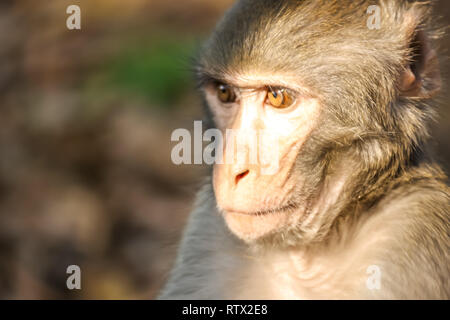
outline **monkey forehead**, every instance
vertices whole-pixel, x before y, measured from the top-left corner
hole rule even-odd
[[[269,69],[276,69],[292,68],[299,65],[298,63],[304,49],[311,55],[319,52],[312,52],[314,43],[320,42],[329,43],[334,41],[324,39],[329,37],[336,42],[335,34],[342,30],[344,25],[352,25],[364,28],[365,11],[367,7],[353,4],[360,1],[337,1],[328,0],[324,1],[254,0],[243,0],[236,3],[225,15],[205,47],[200,62],[204,64],[226,67],[242,68],[251,67],[258,67],[258,71],[265,66]],[[353,19],[345,19],[348,14]]]
[[[309,0],[305,1],[283,0],[241,0],[236,3],[225,15],[204,47],[197,61],[197,69],[200,75],[206,73],[217,79],[237,74],[244,75],[257,73],[268,74],[294,74],[311,88],[340,80],[344,82],[341,89],[347,85],[344,79],[369,77],[380,78],[380,74],[397,68],[401,68],[407,47],[401,11],[396,7],[397,13],[393,14],[386,4],[393,2],[380,2],[383,23],[390,26],[381,30],[369,30],[367,26],[367,8],[373,3],[368,0],[351,1],[343,0]]]
[[[243,91],[252,91],[255,89],[266,88],[267,86],[282,87],[291,89],[304,97],[313,97],[317,95],[317,93],[300,81],[296,75],[289,73],[264,73],[256,70],[253,72],[223,74],[220,79],[221,80],[235,87],[239,88]]]

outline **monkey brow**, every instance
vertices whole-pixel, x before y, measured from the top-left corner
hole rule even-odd
[[[200,89],[206,85],[213,83],[222,83],[227,84],[239,89],[244,92],[247,92],[247,94],[251,94],[256,89],[267,88],[271,89],[280,88],[284,88],[293,91],[299,95],[311,97],[316,97],[319,96],[312,91],[302,86],[294,85],[291,81],[289,84],[283,81],[278,81],[274,79],[267,78],[267,82],[263,79],[257,80],[249,80],[249,84],[245,85],[239,84],[233,81],[226,77],[212,74],[206,71],[202,70],[198,70],[197,77],[197,89]]]
[[[213,83],[221,83],[230,85],[237,88],[241,89],[241,91],[249,92],[254,90],[256,88],[253,86],[243,87],[231,82],[230,80],[220,76],[212,75],[206,72],[199,72],[197,76],[197,85],[198,89],[199,89],[208,84]],[[262,87],[264,86],[259,86]]]
[[[226,83],[227,81],[218,76],[214,76],[206,72],[200,71],[198,71],[197,74],[197,87],[200,88],[210,83]]]

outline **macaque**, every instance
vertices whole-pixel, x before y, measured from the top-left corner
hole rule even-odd
[[[440,70],[434,44],[441,32],[433,24],[430,3],[408,1],[324,0],[243,0],[237,2],[226,14],[200,52],[197,63],[199,85],[213,126],[224,133],[223,153],[225,158],[229,151],[225,131],[233,128],[241,145],[237,152],[246,161],[231,161],[213,164],[211,176],[200,190],[181,243],[175,265],[159,299],[450,299],[450,194],[446,176],[427,151],[430,123],[436,115],[436,98],[441,86]],[[263,154],[278,163],[276,171],[265,175],[260,164],[248,160],[255,142],[247,137],[254,131],[263,131],[271,137],[272,143],[257,143]],[[371,4],[378,6],[380,28],[368,28],[368,8]]]

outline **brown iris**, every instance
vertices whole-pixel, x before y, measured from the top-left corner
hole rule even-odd
[[[276,108],[286,108],[292,105],[294,101],[293,95],[289,93],[286,89],[280,88],[275,89],[269,88],[268,94],[267,97],[268,103],[272,106]]]
[[[218,84],[217,89],[217,95],[219,100],[223,103],[231,103],[235,101],[236,100],[236,96],[234,90],[229,86],[225,84]]]

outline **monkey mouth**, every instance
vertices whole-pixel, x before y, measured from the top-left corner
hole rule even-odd
[[[298,208],[298,205],[294,203],[291,203],[287,205],[274,208],[266,209],[255,211],[250,211],[252,212],[247,211],[243,211],[231,209],[223,209],[223,211],[233,213],[245,215],[250,216],[261,216],[273,214],[285,213],[290,212]]]

